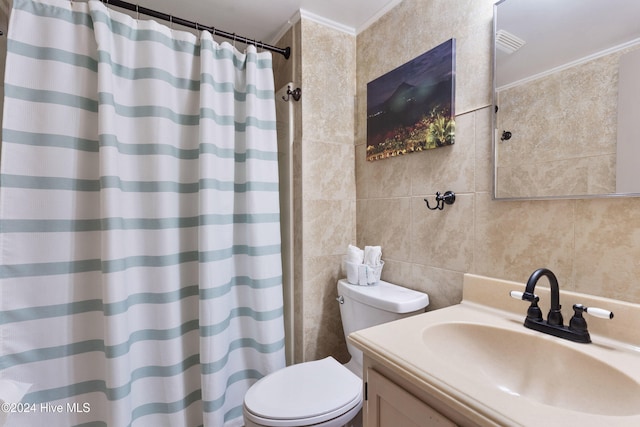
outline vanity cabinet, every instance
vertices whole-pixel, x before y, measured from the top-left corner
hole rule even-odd
[[[363,427],[490,427],[497,427],[501,425],[492,422],[472,411],[467,407],[441,391],[416,383],[412,374],[401,367],[378,358],[373,354],[365,352],[363,360],[363,376],[365,383],[365,394],[366,398],[363,404]]]
[[[368,368],[366,373],[367,383],[367,397],[364,420],[364,427],[455,427],[455,424],[425,403],[372,368]]]
[[[602,307],[617,314],[613,320],[588,321],[593,344],[575,343],[526,328],[521,324],[527,308],[509,296],[511,291],[524,292],[525,284],[465,274],[463,300],[460,304],[412,316],[353,332],[346,339],[363,353],[363,379],[365,383],[363,410],[364,427],[447,426],[478,427],[567,426],[596,427],[609,426],[640,427],[640,305],[572,292],[559,291],[569,311],[576,302],[588,307]],[[547,304],[552,298],[550,288],[535,288],[537,296]],[[550,357],[540,362],[540,353]]]

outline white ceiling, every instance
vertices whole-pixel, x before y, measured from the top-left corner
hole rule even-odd
[[[640,41],[640,0],[506,0],[498,4],[497,29],[506,30],[526,42],[521,49],[510,55],[497,50],[496,59],[498,67],[497,86],[501,87],[539,74],[558,67],[585,59],[632,41]]]
[[[389,10],[401,2],[401,0],[124,0],[135,4],[205,25],[214,27],[252,39],[272,44],[293,24],[299,15],[330,25],[349,33],[356,34],[364,29]]]

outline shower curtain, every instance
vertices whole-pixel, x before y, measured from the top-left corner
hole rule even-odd
[[[8,36],[0,184],[0,398],[13,386],[29,387],[21,403],[13,402],[7,421],[9,426],[241,426],[243,393],[260,377],[285,366],[275,107],[271,54],[249,47],[243,54],[227,43],[218,44],[207,31],[196,35],[110,10],[98,1],[14,0]]]

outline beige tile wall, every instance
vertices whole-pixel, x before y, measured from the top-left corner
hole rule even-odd
[[[340,318],[336,287],[337,281],[341,276],[341,263],[348,244],[355,243],[356,223],[355,180],[353,139],[354,129],[355,53],[355,36],[335,30],[303,18],[294,28],[298,35],[302,54],[293,59],[292,67],[298,67],[297,76],[302,88],[301,111],[296,127],[299,134],[294,143],[294,219],[295,247],[294,251],[295,323],[295,362],[314,360],[331,355],[344,362],[348,360]]]
[[[493,0],[406,0],[357,37],[357,101],[355,138],[357,198],[357,242],[360,246],[382,244],[385,263],[382,279],[428,292],[434,309],[457,303],[461,298],[463,273],[468,272],[522,282],[538,267],[548,267],[557,274],[562,288],[640,303],[640,198],[534,201],[493,201],[492,196],[491,124],[491,40]],[[453,146],[369,163],[365,159],[366,127],[366,83],[453,37],[457,40],[456,110],[457,116],[456,142]],[[427,211],[422,198],[447,190],[457,192],[457,202],[443,211]]]
[[[356,133],[357,239],[359,246],[382,244],[385,263],[383,279],[428,292],[431,300],[430,310],[458,303],[462,297],[462,276],[474,267],[476,192],[488,193],[492,182],[490,165],[491,119],[488,106],[491,101],[490,57],[492,2],[474,1],[459,2],[406,0],[358,36],[357,103]],[[456,112],[456,140],[454,146],[373,162],[365,161],[366,133],[366,83],[453,37],[456,39]],[[457,197],[455,204],[442,211],[428,211],[423,199],[428,196],[433,202],[435,192],[454,191]]]
[[[382,245],[385,262],[383,279],[430,293],[431,310],[460,302],[464,272],[469,272],[523,282],[536,267],[549,267],[558,275],[562,288],[640,303],[640,221],[640,198],[506,202],[492,200],[491,99],[491,41],[493,0],[406,0],[355,38],[303,19],[301,23],[301,75],[303,91],[298,167],[299,178],[296,233],[297,361],[316,359],[330,354],[342,361],[347,357],[335,297],[335,282],[342,274],[339,262],[347,244]],[[366,83],[453,37],[457,40],[456,112],[456,142],[454,146],[373,162],[365,161],[366,123]],[[437,212],[427,211],[423,198],[448,190],[456,191],[457,203]]]

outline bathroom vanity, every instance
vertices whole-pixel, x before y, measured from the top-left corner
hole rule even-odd
[[[367,393],[367,398],[364,411],[364,425],[371,427],[398,427],[429,426],[446,427],[458,425],[451,420],[456,420],[458,424],[477,425],[456,412],[452,412],[450,408],[442,405],[427,392],[415,387],[412,381],[404,379],[399,373],[376,361],[365,356],[365,374]]]
[[[602,308],[616,314],[612,320],[586,317],[592,343],[578,343],[525,328],[523,324],[529,303],[510,298],[510,291],[522,292],[525,288],[523,284],[467,274],[465,278],[461,304],[355,332],[349,336],[349,341],[364,352],[364,375],[366,398],[363,408],[365,427],[444,426],[525,426],[534,425],[557,426],[575,425],[588,426],[640,426],[640,305],[565,291],[560,292],[566,324],[571,317],[573,304]],[[535,290],[543,314],[549,310],[550,293],[542,282]]]

